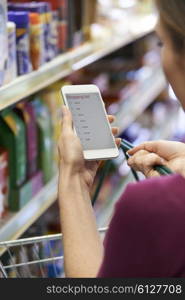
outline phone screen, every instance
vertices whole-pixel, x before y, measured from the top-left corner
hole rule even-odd
[[[81,141],[82,146],[84,150],[97,150],[115,148],[113,137],[111,132],[100,97],[98,93],[80,93],[76,94],[65,94],[68,104],[68,105],[73,117],[73,121],[76,132]]]

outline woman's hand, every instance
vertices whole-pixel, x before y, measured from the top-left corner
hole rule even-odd
[[[90,188],[93,182],[99,165],[99,161],[85,161],[83,156],[83,152],[80,140],[74,133],[73,128],[72,116],[69,110],[65,105],[62,108],[63,117],[62,122],[62,130],[60,139],[59,144],[59,150],[60,160],[61,172],[66,168],[68,168],[72,174],[80,174],[82,179],[87,186]],[[119,132],[118,128],[112,128],[113,135],[116,136]],[[108,116],[110,124],[114,121],[114,116]],[[119,147],[120,144],[120,139],[116,138],[116,142]]]
[[[153,166],[158,165],[165,165],[169,167],[173,172],[179,173],[183,176],[185,176],[185,144],[180,142],[160,141],[153,141],[149,142],[146,142],[134,148],[127,153],[132,156],[130,158],[128,161],[129,166],[130,166],[136,170],[141,172],[147,177],[159,176],[159,173],[153,169]]]

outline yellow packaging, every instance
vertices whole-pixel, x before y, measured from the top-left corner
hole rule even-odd
[[[52,121],[53,134],[54,148],[54,160],[56,165],[58,165],[58,150],[57,146],[61,131],[61,127],[62,113],[61,109],[63,102],[62,96],[61,93],[61,89],[64,85],[68,85],[72,83],[65,81],[60,81],[52,85],[44,91],[42,92],[41,96],[42,100],[46,103],[49,109]]]

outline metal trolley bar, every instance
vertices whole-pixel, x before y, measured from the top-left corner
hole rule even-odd
[[[7,278],[26,278],[45,277],[43,278],[52,277],[64,277],[63,259],[62,238],[62,234],[56,234],[54,235],[49,235],[38,237],[28,238],[11,241],[0,242],[0,248],[5,248],[5,255],[1,257],[0,266],[0,277]],[[107,227],[98,229],[100,234],[104,235],[108,228]]]

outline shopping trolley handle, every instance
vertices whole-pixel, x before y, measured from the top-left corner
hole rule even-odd
[[[173,171],[169,168],[166,166],[161,165],[157,165],[152,168],[157,171],[160,175],[168,175],[173,174]],[[122,139],[121,142],[121,146],[120,146],[124,153],[125,153],[127,160],[129,157],[129,156],[127,152],[132,149],[134,148],[134,144],[133,146],[131,143],[124,139]]]

